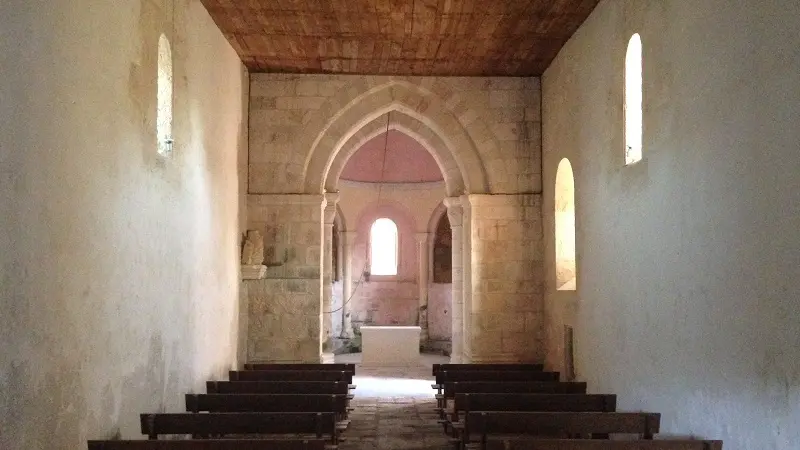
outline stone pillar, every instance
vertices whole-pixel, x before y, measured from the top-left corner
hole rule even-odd
[[[320,358],[323,363],[333,362],[333,345],[332,338],[333,323],[334,317],[338,315],[333,312],[332,303],[333,262],[332,257],[333,229],[339,195],[338,193],[325,193],[325,198],[322,249],[323,260],[322,269],[322,287],[321,328],[322,332],[320,336],[321,344],[321,351]]]
[[[353,275],[352,264],[357,236],[357,232],[351,231],[342,233],[344,247],[343,256],[343,300],[342,317],[342,337],[352,337],[352,325],[349,301],[353,293]]]
[[[444,200],[452,232],[452,302],[451,307],[452,329],[452,336],[451,363],[461,363],[463,359],[463,289],[462,232],[463,210],[461,203],[461,199],[456,197],[449,197]]]
[[[472,233],[472,209],[469,200],[469,196],[460,196],[462,208],[462,243],[461,247],[462,275],[462,335],[463,339],[462,348],[462,363],[469,363],[473,362],[472,339],[472,299],[473,295],[472,290],[472,242],[475,238]]]
[[[285,362],[320,362],[321,307],[322,305],[322,232],[324,199],[323,195],[285,194],[262,195],[250,194],[248,198],[248,229],[260,230],[264,238],[266,274],[264,279],[246,281],[248,301],[247,360],[252,361]]]
[[[469,195],[466,200],[470,224],[463,227],[471,229],[470,250],[471,277],[470,282],[473,287],[468,307],[470,351],[471,362],[478,363],[523,362],[542,362],[544,357],[543,338],[543,281],[544,273],[541,218],[541,196],[537,194],[516,195]]]
[[[418,309],[418,324],[421,328],[420,339],[420,343],[427,344],[428,339],[428,302],[429,282],[428,275],[429,271],[428,266],[429,257],[428,250],[429,233],[416,233],[416,237],[418,245],[418,268],[419,272],[418,277],[419,300]]]

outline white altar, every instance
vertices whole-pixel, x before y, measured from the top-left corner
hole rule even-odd
[[[415,366],[420,364],[420,358],[419,349],[421,328],[417,326],[364,326],[360,327],[362,338],[362,366]]]

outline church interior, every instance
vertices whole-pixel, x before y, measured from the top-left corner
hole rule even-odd
[[[340,444],[342,450],[419,449],[474,448],[466,433],[433,412],[449,391],[434,364],[518,365],[565,386],[581,384],[585,395],[614,394],[612,411],[661,414],[656,439],[723,441],[725,450],[798,450],[800,441],[800,2],[793,0],[130,0],[125,2],[6,0],[0,1],[0,275],[0,448],[4,450],[84,449],[91,440],[146,439],[144,414],[189,412],[189,396],[271,364],[331,364],[343,372],[354,396]],[[542,442],[536,449],[720,449],[707,447],[593,447]],[[306,376],[298,365],[294,383]]]

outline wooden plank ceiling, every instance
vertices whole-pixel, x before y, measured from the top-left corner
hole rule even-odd
[[[600,0],[203,0],[204,5],[251,72],[465,76],[540,76],[564,44],[591,12]]]

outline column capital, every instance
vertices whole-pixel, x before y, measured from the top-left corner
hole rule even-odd
[[[325,193],[324,196],[324,220],[325,224],[329,225],[333,225],[335,217],[336,211],[336,207],[339,200],[339,193]]]
[[[418,243],[422,244],[428,242],[429,236],[430,233],[426,232],[417,232],[419,233],[415,233],[415,237]]]
[[[447,208],[448,209],[460,207],[462,206],[462,197],[446,197],[443,201],[444,204]]]
[[[444,199],[444,204],[447,208],[447,213],[451,228],[454,227],[461,227],[463,222],[463,206],[462,199],[458,197],[448,197]]]

